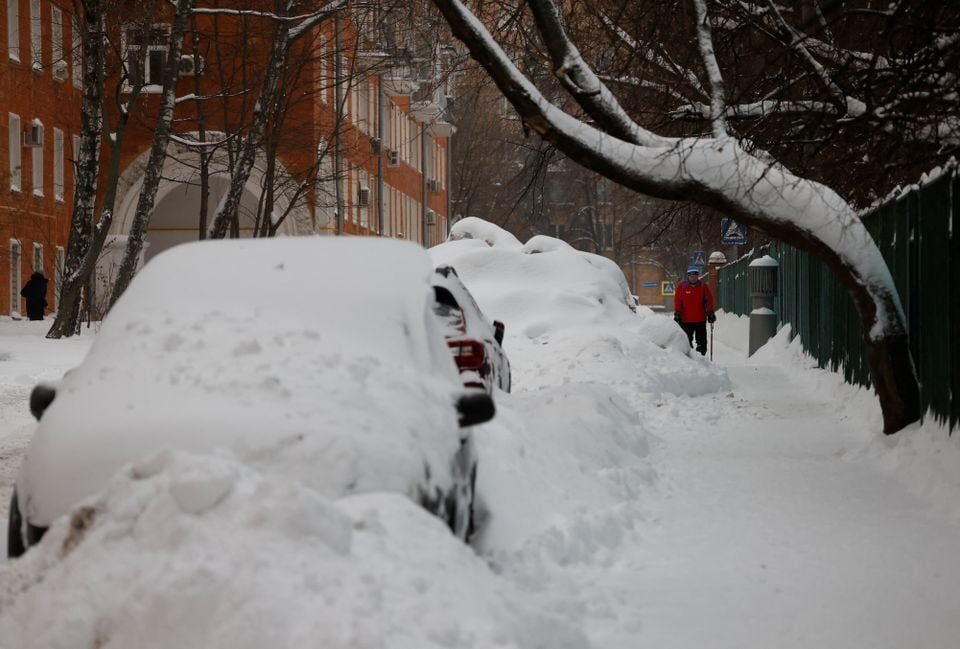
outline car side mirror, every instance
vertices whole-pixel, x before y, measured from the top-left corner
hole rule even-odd
[[[459,423],[460,427],[465,427],[486,422],[492,419],[495,414],[495,406],[493,400],[490,395],[485,392],[478,391],[464,394],[457,400],[457,410],[459,414]]]
[[[502,345],[503,340],[505,331],[505,326],[503,322],[496,320],[493,323],[495,331],[494,335],[495,339],[498,344]]]
[[[31,393],[29,401],[30,412],[39,422],[44,412],[54,399],[56,394],[56,389],[49,385],[43,384],[39,384],[34,387]]]

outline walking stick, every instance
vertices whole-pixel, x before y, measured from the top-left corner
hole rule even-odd
[[[713,346],[714,348],[713,339],[714,327],[714,323],[710,323],[710,361],[713,362]]]

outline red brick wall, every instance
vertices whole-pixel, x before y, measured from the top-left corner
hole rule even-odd
[[[32,273],[33,244],[43,245],[45,273],[51,281],[47,299],[52,308],[54,302],[56,246],[66,246],[73,195],[72,136],[79,134],[81,94],[72,84],[72,32],[70,5],[41,0],[42,68],[34,71],[31,60],[29,0],[19,0],[19,63],[9,57],[7,46],[8,6],[6,2],[0,3],[0,97],[0,287],[0,314],[10,314],[11,308],[10,238],[21,242],[21,286]],[[18,135],[21,154],[21,188],[19,192],[11,190],[9,113],[17,114],[21,121],[21,131],[29,128],[32,120],[38,119],[44,124],[43,171],[43,196],[35,196],[31,148],[22,146],[22,133]],[[67,79],[54,81],[52,70],[52,9],[55,5],[61,8],[64,56],[67,61]],[[64,135],[64,196],[61,202],[54,198],[54,128],[60,129]],[[24,313],[22,303],[17,310]]]

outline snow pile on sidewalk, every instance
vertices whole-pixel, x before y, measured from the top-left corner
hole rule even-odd
[[[469,548],[455,539],[441,522],[400,495],[370,494],[330,501],[293,482],[262,476],[225,458],[165,452],[120,472],[105,492],[53,526],[42,544],[16,562],[0,564],[0,639],[4,649],[69,649],[106,646],[145,649],[260,649],[264,647],[383,647],[417,649],[452,647],[580,648],[589,644],[583,636],[560,619],[544,617],[525,604],[508,582],[497,578]]]
[[[787,324],[749,360],[753,364],[775,364],[791,370],[791,375],[810,395],[836,405],[836,419],[860,422],[860,436],[849,442],[844,455],[848,460],[878,468],[894,476],[948,520],[960,523],[960,434],[950,434],[946,423],[937,421],[933,412],[926,413],[923,423],[912,426],[891,437],[882,435],[882,414],[874,390],[846,383],[841,373],[818,368],[816,360],[805,351],[798,336],[792,338],[791,326]],[[717,326],[718,338],[728,345],[746,353],[745,343],[748,339],[749,317],[719,312]]]

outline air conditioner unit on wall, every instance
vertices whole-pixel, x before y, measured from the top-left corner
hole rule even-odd
[[[370,200],[370,191],[369,187],[359,187],[358,194],[358,199],[357,204],[361,207],[365,207],[369,206]]]
[[[434,193],[440,193],[440,184],[439,180],[433,179],[427,179],[427,188],[429,192]]]
[[[199,57],[195,58],[193,54],[184,54],[180,56],[179,72],[179,76],[182,77],[199,75],[203,73],[204,62],[203,57]]]
[[[52,70],[52,76],[57,81],[64,81],[67,77],[68,66],[66,60],[61,59],[53,63]]]
[[[376,137],[370,137],[371,151],[374,154],[379,154],[381,151],[381,140]]]
[[[436,224],[436,213],[432,210],[428,209],[426,213],[425,222],[427,226],[432,226]]]
[[[400,165],[400,152],[397,150],[390,150],[388,153],[388,166],[392,167],[396,167]]]
[[[43,125],[37,121],[34,121],[31,125],[29,129],[24,132],[23,137],[23,144],[27,147],[43,147]]]

